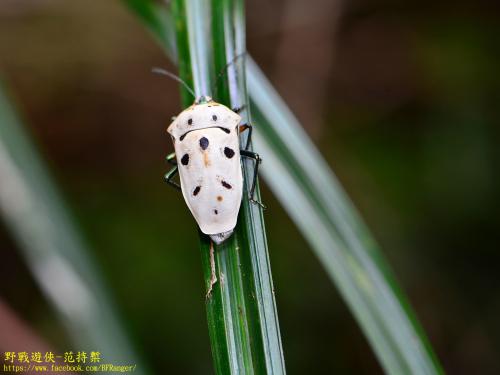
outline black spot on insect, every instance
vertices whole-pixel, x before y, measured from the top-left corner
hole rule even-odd
[[[213,121],[217,121],[217,116],[214,114],[212,117]]]
[[[189,118],[187,123],[189,124],[187,125],[192,125],[193,123],[193,122],[192,118]]]
[[[184,165],[188,165],[189,161],[189,156],[188,154],[184,154],[182,158],[181,159],[181,163]]]
[[[209,140],[205,137],[202,137],[199,142],[200,146],[202,150],[206,150],[209,144]]]
[[[224,153],[227,158],[232,158],[235,154],[234,150],[230,149],[232,148],[226,147],[224,149]]]
[[[194,196],[198,195],[199,191],[200,193],[201,186],[197,186],[194,190],[193,193]]]
[[[218,210],[216,209],[214,209],[214,214],[217,215],[218,215]]]
[[[226,181],[222,180],[221,182],[222,186],[223,186],[227,189],[232,189],[232,186],[228,183]]]

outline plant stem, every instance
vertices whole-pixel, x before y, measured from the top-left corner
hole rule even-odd
[[[233,235],[221,245],[215,246],[208,237],[200,233],[202,261],[207,291],[212,289],[207,302],[207,317],[215,369],[217,374],[240,373],[259,373],[280,374],[285,373],[281,341],[274,297],[264,224],[261,209],[258,205],[251,204],[247,198],[253,175],[252,161],[243,161],[242,165],[244,178],[244,193],[237,226]],[[230,108],[248,106],[244,75],[244,59],[236,59],[233,64],[227,64],[236,56],[244,52],[244,22],[241,3],[231,1],[175,0],[172,7],[176,27],[179,73],[182,79],[192,86],[197,96],[218,96],[214,99]],[[211,245],[215,250],[215,268],[218,281],[214,285],[210,254]],[[192,104],[192,99],[184,91],[182,95],[184,107]],[[244,121],[248,121],[248,115],[242,114]],[[259,197],[258,187],[255,195]]]

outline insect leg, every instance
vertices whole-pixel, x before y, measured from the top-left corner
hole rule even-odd
[[[246,105],[241,105],[243,106],[236,107],[232,109],[232,111],[238,114],[246,109]]]
[[[245,124],[240,125],[239,129],[239,133],[244,132],[242,131],[248,130],[248,134],[246,144],[244,149],[246,152],[249,148],[252,136],[253,128],[254,127],[250,124],[247,123]]]
[[[176,156],[174,151],[173,153],[172,153],[168,155],[167,154],[166,161],[170,164],[175,166],[176,164],[177,166]]]
[[[262,160],[258,154],[251,151],[244,150],[240,150],[240,155],[254,160],[255,162],[253,179],[249,195],[249,199],[252,203],[260,205],[263,209],[267,208],[263,203],[256,200],[254,198],[255,191],[257,180],[259,166],[262,161]]]
[[[164,178],[167,183],[175,187],[175,188],[180,190],[181,188],[181,186],[179,184],[172,180],[172,179],[178,172],[178,167],[176,164],[169,172],[165,174]]]

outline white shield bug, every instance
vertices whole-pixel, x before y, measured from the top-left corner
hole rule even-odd
[[[241,117],[234,111],[225,106],[214,101],[209,97],[199,97],[194,104],[180,113],[173,121],[167,129],[173,140],[175,152],[166,158],[175,166],[165,176],[166,181],[174,186],[179,187],[172,179],[178,172],[180,177],[180,187],[186,203],[203,233],[208,234],[216,244],[220,244],[232,234],[236,224],[243,192],[243,179],[240,156],[249,157],[256,161],[253,182],[249,198],[252,202],[257,203],[253,198],[258,167],[261,161],[259,155],[247,150],[240,150],[239,133],[247,129],[252,130],[248,124],[240,125]]]

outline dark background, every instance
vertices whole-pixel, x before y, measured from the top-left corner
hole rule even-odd
[[[500,374],[499,181],[499,18],[500,7],[489,1],[278,1],[248,1],[248,49],[287,101],[334,170],[375,235],[410,300],[446,371],[452,374]],[[171,116],[181,111],[177,84],[150,73],[152,65],[174,70],[150,35],[119,1],[3,0],[0,4],[0,72],[5,78],[30,131],[49,164],[112,291],[130,337],[154,373],[204,374],[212,371],[204,304],[200,260],[195,225],[180,195],[162,183],[165,155],[173,150],[165,130]],[[382,372],[353,318],[308,247],[270,192],[263,186],[263,198],[269,207],[265,215],[287,371],[291,374],[374,374]],[[0,298],[41,337],[63,352],[71,345],[49,304],[44,299],[5,227],[0,227]]]

